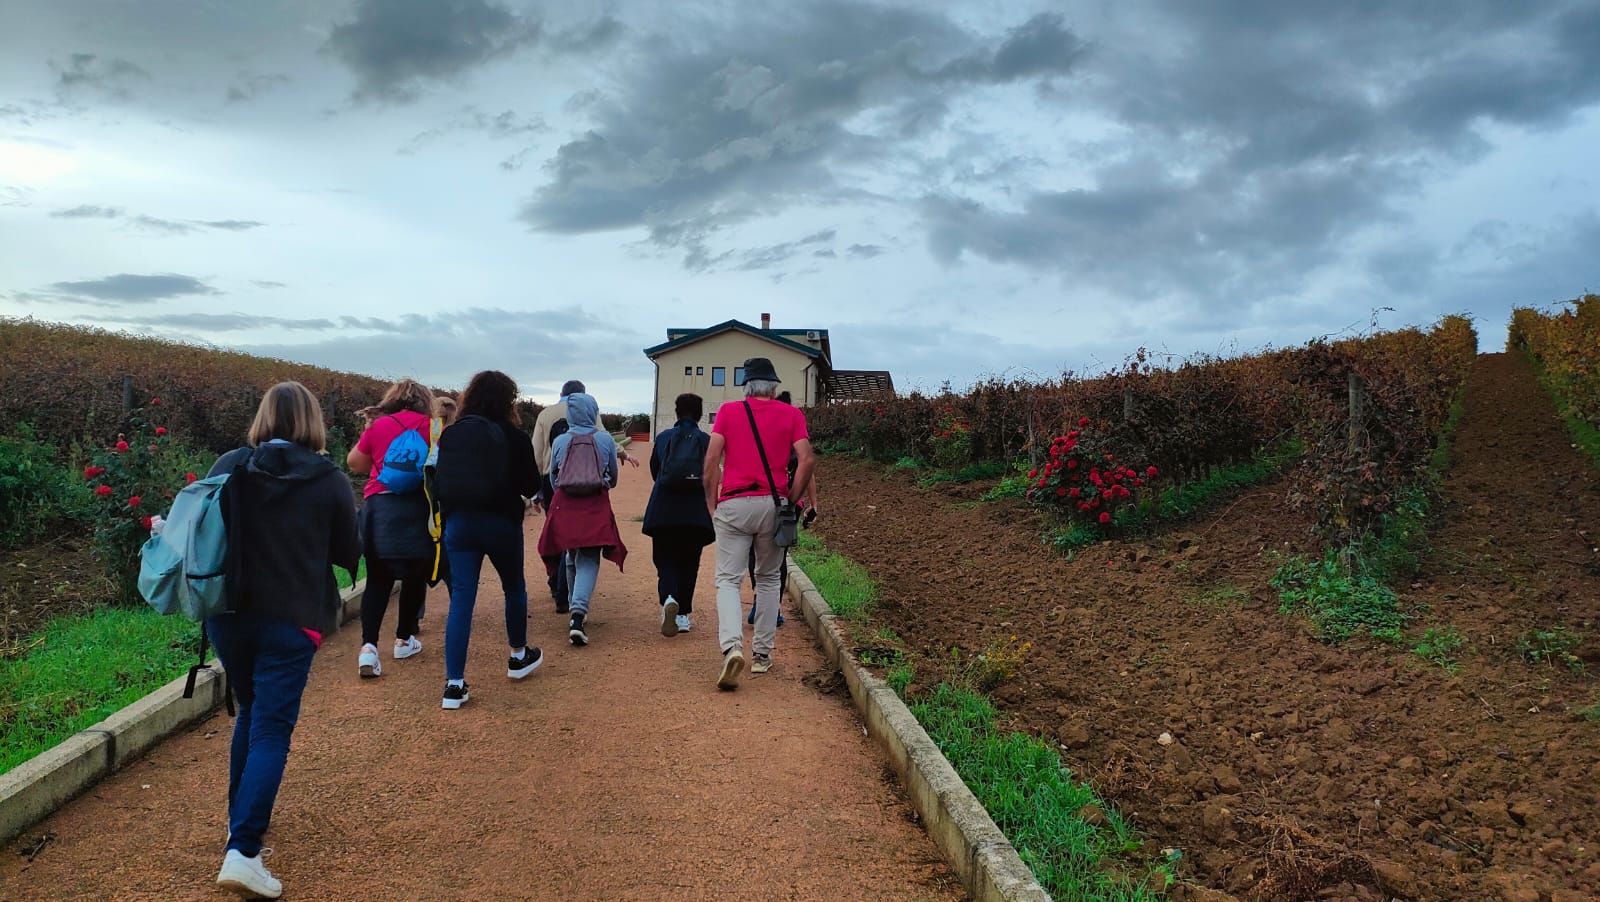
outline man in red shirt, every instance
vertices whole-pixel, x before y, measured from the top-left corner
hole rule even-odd
[[[736,688],[745,665],[740,589],[750,552],[754,547],[756,612],[750,671],[759,674],[770,670],[779,604],[782,549],[773,541],[778,518],[775,494],[796,504],[804,495],[815,465],[803,411],[774,399],[780,381],[771,360],[757,357],[744,362],[746,401],[723,403],[715,420],[703,469],[707,502],[716,532],[717,606],[719,637],[723,658],[718,684],[724,691]],[[798,462],[792,481],[785,466],[792,450]]]

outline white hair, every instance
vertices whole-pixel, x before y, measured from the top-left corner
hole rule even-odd
[[[746,397],[772,398],[776,395],[779,385],[778,381],[759,380],[747,380],[744,386]]]

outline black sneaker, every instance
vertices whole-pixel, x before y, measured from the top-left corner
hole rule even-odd
[[[465,684],[459,686],[447,683],[443,697],[442,708],[449,710],[459,709],[469,699],[468,690]]]
[[[569,637],[573,646],[582,646],[587,645],[588,641],[584,626],[585,615],[581,614],[572,614],[569,625]]]
[[[514,679],[522,679],[528,676],[542,664],[542,651],[536,647],[528,646],[521,655],[508,658],[508,677]]]
[[[559,598],[555,601],[555,612],[559,614],[565,614],[569,612],[570,608],[568,600]]]

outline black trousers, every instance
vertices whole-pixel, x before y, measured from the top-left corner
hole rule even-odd
[[[362,598],[361,608],[363,643],[377,645],[394,584],[398,581],[401,585],[396,638],[407,639],[417,633],[419,616],[426,595],[430,562],[423,559],[411,560],[368,560],[367,565],[366,583]]]
[[[658,574],[658,603],[664,604],[670,594],[678,604],[680,614],[692,614],[694,593],[704,548],[696,539],[667,534],[653,537],[652,558]]]

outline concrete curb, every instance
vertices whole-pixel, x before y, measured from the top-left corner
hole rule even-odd
[[[1051,899],[1010,843],[898,695],[854,660],[837,616],[801,569],[791,558],[787,593],[819,638],[826,656],[843,674],[854,704],[870,736],[882,747],[907,790],[925,828],[972,897],[980,902],[1032,902]]]
[[[126,766],[169,735],[205,717],[224,703],[224,683],[220,668],[214,665],[198,674],[193,698],[183,698],[187,673],[30,760],[0,776],[0,846],[7,843],[104,778]],[[364,580],[341,593],[341,625],[359,616]]]

